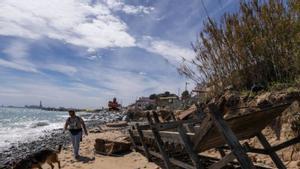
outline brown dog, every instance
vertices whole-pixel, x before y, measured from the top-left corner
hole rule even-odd
[[[22,160],[16,164],[13,165],[13,169],[33,169],[35,168],[42,169],[41,165],[45,163],[49,164],[51,167],[51,169],[54,169],[54,167],[53,163],[58,163],[58,165],[59,169],[61,168],[60,163],[60,162],[58,159],[58,153],[60,153],[62,146],[60,145],[58,149],[59,150],[54,150],[48,149],[42,150],[33,154],[27,158]]]

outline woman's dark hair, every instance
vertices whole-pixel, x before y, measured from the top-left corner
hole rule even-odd
[[[70,110],[67,112],[71,113],[75,113],[75,111],[74,110]]]

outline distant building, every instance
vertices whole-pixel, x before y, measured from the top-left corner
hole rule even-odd
[[[41,100],[39,105],[25,105],[25,108],[38,109],[42,109],[43,107],[42,102]]]
[[[173,104],[175,104],[179,101],[179,97],[177,96],[166,96],[168,97],[161,96],[163,97],[159,97],[157,100],[157,105],[160,107],[164,107],[169,106]]]
[[[153,100],[148,97],[140,97],[137,101],[136,99],[135,108],[138,109],[142,109],[142,110],[146,109],[151,106],[152,107],[154,107],[156,103],[155,100]]]

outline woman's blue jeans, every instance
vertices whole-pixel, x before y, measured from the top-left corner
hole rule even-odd
[[[78,157],[79,155],[80,141],[82,136],[82,132],[77,133],[76,135],[74,135],[70,133],[72,145],[73,145],[73,151],[74,157]]]

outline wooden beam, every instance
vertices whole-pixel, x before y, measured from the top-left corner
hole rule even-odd
[[[215,163],[208,167],[208,169],[220,169],[227,165],[227,164],[231,162],[235,159],[235,156],[232,152],[230,153],[223,158],[219,161]]]
[[[273,147],[272,148],[273,151],[278,151],[282,149],[286,148],[292,145],[296,144],[300,142],[300,135],[292,139],[280,144]]]
[[[140,130],[149,130],[150,129],[150,125],[139,125]]]
[[[184,124],[184,126],[186,130],[186,131],[190,132],[195,133],[195,132],[193,124],[187,123],[189,124]]]
[[[147,144],[144,142],[144,136],[142,131],[140,130],[138,122],[136,125],[136,129],[138,133],[139,137],[143,147],[146,157],[148,160],[149,161],[151,161],[151,156],[149,152]]]
[[[153,124],[152,127],[153,127],[160,131],[171,129],[177,128],[178,125],[185,124],[190,125],[199,123],[203,120],[194,119],[191,119],[187,120],[183,120],[175,121],[160,123]],[[143,130],[148,130],[150,129],[150,125],[140,125],[140,129]]]
[[[189,137],[186,134],[184,130],[182,125],[179,125],[177,129],[180,135],[181,140],[183,145],[184,145],[185,149],[186,150],[194,165],[196,169],[204,169],[204,167],[201,163],[201,162],[198,157],[197,153],[193,150],[193,144]]]
[[[208,105],[209,109],[209,112],[212,118],[215,125],[223,138],[227,143],[231,149],[233,154],[234,154],[241,165],[241,168],[244,169],[254,169],[255,167],[243,148],[239,141],[233,132],[227,124],[222,115],[218,107],[214,104],[210,104]]]
[[[195,136],[193,140],[194,145],[193,149],[196,150],[197,150],[200,145],[200,143],[203,139],[204,137],[212,127],[213,126],[213,122],[212,122],[210,117],[208,114],[202,121],[201,128],[197,130],[197,133],[196,131]]]
[[[181,142],[181,141],[179,133],[176,131],[161,131],[159,132],[161,137],[164,142],[178,143],[179,145]],[[143,133],[146,138],[149,138],[154,139],[154,134],[153,136],[152,130],[143,130]],[[189,139],[193,139],[194,137],[194,133],[185,133],[191,138]],[[137,131],[133,130],[133,134],[136,135],[138,135]]]
[[[247,152],[260,154],[269,155],[267,151],[265,149],[253,148],[251,146],[248,150],[247,148]]]
[[[152,118],[151,118],[149,113],[147,113],[147,118],[149,123],[152,130],[153,135],[156,143],[163,158],[164,163],[166,168],[169,169],[171,169],[171,166],[169,158],[165,150],[164,149],[163,145],[163,141],[162,141],[158,131],[150,125],[154,125],[153,124]]]
[[[222,158],[226,156],[226,154],[224,150],[225,149],[223,149],[219,147],[215,149],[218,151]]]
[[[173,158],[171,158],[169,159],[171,163],[177,166],[181,167],[185,169],[194,169],[196,168],[191,165],[175,159]],[[162,155],[156,152],[152,151],[150,151],[151,155],[152,155],[162,160],[163,160],[163,159]]]
[[[132,144],[135,151],[138,149],[136,148],[137,146],[135,142],[134,136],[131,129],[128,129],[128,131],[130,138]]]
[[[266,150],[273,161],[278,169],[286,169],[285,165],[283,163],[279,157],[276,153],[277,152],[273,151],[271,146],[265,137],[260,131],[257,135],[257,137],[262,145]]]

